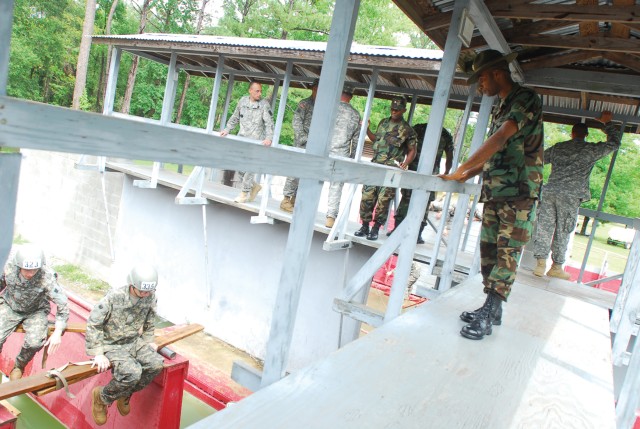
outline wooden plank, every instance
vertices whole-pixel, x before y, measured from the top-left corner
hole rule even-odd
[[[71,322],[73,323],[68,323],[66,328],[64,332],[67,333],[67,332],[86,333],[86,323],[75,323]],[[51,335],[55,329],[55,325],[51,323],[48,327],[48,335]],[[18,333],[23,333],[25,332],[21,323],[14,331]]]
[[[25,393],[32,392],[49,393],[55,390],[56,383],[55,379],[47,377],[46,372],[44,371],[36,374],[6,383],[0,384],[0,400],[5,399]],[[170,344],[204,329],[202,325],[194,324],[189,325],[173,327],[170,332],[156,337],[155,342],[158,346],[158,350]],[[61,371],[69,385],[98,374],[97,373],[97,368],[88,363],[84,365],[72,365]]]
[[[461,428],[615,428],[615,417],[607,310],[517,282],[505,308],[502,325],[494,328],[493,334],[478,342],[465,339],[458,334],[463,324],[458,317],[461,311],[477,308],[483,299],[481,280],[477,277],[454,288],[437,299],[407,312],[337,352],[228,408],[193,425],[190,429],[229,428],[388,428],[421,429],[427,427],[452,429]]]
[[[602,52],[586,51],[576,51],[568,53],[561,53],[539,57],[533,59],[526,62],[521,62],[522,70],[530,70],[542,68],[549,68],[558,67],[586,60],[593,58],[603,56]]]

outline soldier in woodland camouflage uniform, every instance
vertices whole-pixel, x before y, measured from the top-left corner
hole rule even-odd
[[[294,113],[292,124],[294,132],[294,143],[295,147],[301,148],[305,149],[307,144],[309,129],[312,117],[314,105],[318,87],[319,80],[315,79],[311,85],[311,96],[300,101]],[[280,205],[280,209],[289,213],[293,212],[299,180],[299,178],[287,177],[283,190],[284,197]]]
[[[371,162],[406,169],[415,158],[417,142],[416,133],[404,119],[403,115],[406,110],[406,99],[402,97],[397,97],[392,100],[391,107],[391,116],[382,120],[379,124],[375,134],[367,130],[368,137],[372,140],[374,155]],[[353,234],[357,236],[365,236],[369,240],[377,240],[380,226],[386,222],[388,214],[389,203],[395,196],[395,189],[382,186],[363,185],[360,209],[360,216],[363,226]],[[374,209],[375,211],[375,222],[370,231],[369,224],[373,218]]]
[[[234,112],[226,125],[225,129],[220,132],[220,136],[224,137],[240,123],[240,129],[238,135],[262,141],[262,145],[271,146],[273,135],[273,121],[271,109],[269,104],[266,100],[261,99],[262,89],[261,84],[257,82],[251,82],[249,86],[249,95],[242,97],[238,103]],[[238,172],[242,180],[242,191],[235,200],[235,202],[243,203],[253,201],[262,187],[256,182],[254,173],[246,172]]]
[[[94,306],[87,321],[86,342],[86,354],[95,356],[93,361],[100,373],[111,367],[113,371],[113,378],[105,387],[97,386],[92,393],[92,411],[95,422],[99,425],[106,423],[108,406],[116,400],[119,414],[126,416],[130,411],[130,403],[131,395],[147,386],[163,369],[163,358],[156,353],[157,347],[154,342],[154,327],[157,301],[155,294],[158,276],[156,270],[150,266],[138,266],[130,271],[127,285],[110,291],[105,297]]]
[[[57,283],[57,274],[50,268],[46,266],[42,250],[36,246],[26,245],[18,249],[12,261],[8,262],[0,279],[0,352],[4,343],[20,323],[26,332],[23,345],[20,352],[16,358],[14,367],[10,373],[10,379],[15,380],[21,378],[25,367],[43,346],[48,345],[48,352],[53,355],[61,343],[61,338],[69,317],[69,311],[67,297],[64,291]],[[48,321],[47,317],[50,312],[50,304],[52,300],[57,306],[56,314],[55,329],[52,335],[47,340],[48,326]]]
[[[360,131],[361,118],[359,113],[351,106],[350,102],[353,96],[354,87],[349,83],[345,83],[343,89],[340,102],[338,108],[334,130],[332,136],[330,150],[330,155],[354,158]],[[343,186],[342,182],[331,182],[329,190],[328,203],[328,207],[325,226],[332,228],[338,215]]]
[[[474,73],[467,82],[478,81],[479,89],[486,96],[499,96],[500,102],[493,110],[493,119],[488,138],[475,153],[452,174],[440,176],[445,179],[463,182],[482,172],[483,178],[481,201],[485,202],[480,242],[481,266],[486,301],[482,307],[474,311],[461,313],[460,318],[468,324],[460,330],[462,336],[472,339],[480,339],[492,333],[492,324],[501,324],[502,312],[502,302],[507,300],[514,280],[522,248],[530,239],[535,211],[535,203],[539,195],[542,182],[543,158],[543,135],[542,104],[539,96],[532,90],[513,82],[507,64],[515,58],[515,54],[504,55],[494,50],[486,50],[477,55],[473,64]]]
[[[452,165],[454,148],[452,135],[443,127],[434,163],[432,175],[439,174],[441,161],[443,153],[446,154],[445,174],[449,173]],[[402,197],[394,216],[395,222],[395,228],[397,228],[407,215],[412,193],[412,189],[402,189],[401,192]],[[409,166],[409,170],[417,171],[421,151],[426,132],[427,123],[418,124],[413,127],[417,135],[417,151],[414,159]],[[430,192],[429,200],[427,206],[424,217],[421,223],[417,240],[417,244],[423,244],[422,233],[428,221],[428,216],[429,206],[435,199],[435,192]],[[386,234],[389,235],[394,231],[391,231]]]
[[[553,263],[546,275],[567,280],[571,277],[562,269],[570,236],[576,225],[579,207],[581,203],[590,199],[589,178],[593,167],[597,161],[620,147],[620,134],[616,125],[611,122],[612,113],[605,110],[597,120],[605,124],[604,130],[607,135],[607,141],[593,144],[585,141],[588,131],[587,125],[580,123],[573,126],[571,140],[559,143],[544,151],[544,162],[554,165],[548,181],[543,187],[538,216],[536,232],[534,236],[534,256],[537,260],[537,266],[533,273],[539,277],[545,274],[547,258],[551,249]]]

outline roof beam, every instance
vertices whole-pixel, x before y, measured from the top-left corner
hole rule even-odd
[[[516,34],[539,34],[555,30],[564,28],[575,24],[573,22],[551,21],[534,21],[536,22],[522,23],[517,23],[517,25],[510,29],[502,30],[503,37],[508,40]],[[486,46],[486,41],[481,37],[477,36],[472,39],[472,43],[470,44],[469,49],[475,49],[481,47]]]
[[[497,24],[491,15],[491,13],[484,3],[479,0],[470,0],[468,13],[474,23],[490,47],[505,54],[511,53],[511,49],[501,32]],[[524,81],[524,73],[517,62],[513,61],[510,65],[512,72],[515,76],[515,80],[522,82]]]
[[[543,68],[551,68],[558,67],[581,61],[603,56],[603,52],[587,51],[575,51],[567,53],[561,53],[539,57],[529,61],[520,63],[524,71]]]
[[[640,6],[636,5],[630,6],[617,6],[582,5],[578,7],[574,5],[546,4],[524,4],[521,2],[505,0],[487,0],[487,6],[494,17],[505,18],[536,19],[570,21],[586,22],[591,21],[597,21],[618,22],[623,24],[634,23],[640,23]]]
[[[619,64],[637,72],[640,72],[640,57],[624,53],[616,52],[602,52],[603,59],[604,58]]]
[[[640,43],[634,39],[623,39],[604,36],[586,36],[588,37],[574,36],[546,35],[532,35],[522,34],[511,37],[508,42],[511,44],[530,46],[552,47],[568,49],[577,49],[601,51],[618,52],[640,54]]]
[[[566,69],[547,69],[532,70],[525,73],[527,84],[535,86],[564,89],[575,91],[583,91],[607,94],[615,94],[623,96],[640,97],[640,80],[637,76],[620,74],[616,74],[601,72],[589,72]]]

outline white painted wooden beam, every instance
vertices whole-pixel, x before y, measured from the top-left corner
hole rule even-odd
[[[6,90],[7,86],[10,54],[10,44],[12,29],[14,0],[4,0],[0,2],[0,96],[3,96],[7,94]]]
[[[621,96],[640,97],[640,80],[636,76],[619,74],[613,75],[609,73],[587,71],[560,69],[554,69],[544,68],[525,72],[525,77],[527,84],[537,86],[576,91],[585,91],[606,94],[615,94]]]
[[[18,153],[0,153],[0,199],[2,206],[0,210],[0,229],[2,232],[0,235],[0,266],[4,267],[10,252],[12,246],[18,186],[21,161],[22,155]]]
[[[503,53],[507,54],[511,52],[511,48],[502,34],[490,11],[482,0],[470,0],[468,12],[472,20],[490,47]],[[519,82],[524,82],[525,77],[523,72],[517,61],[513,61],[510,65],[514,79]]]
[[[0,146],[70,153],[82,153],[130,159],[157,161],[272,174],[276,175],[307,178],[322,181],[337,181],[347,183],[365,183],[413,189],[448,191],[466,194],[475,194],[479,192],[479,186],[444,181],[434,176],[368,163],[359,163],[349,159],[328,157],[298,151],[288,148],[271,148],[250,142],[245,139],[209,135],[202,131],[187,131],[181,128],[161,126],[157,124],[130,120],[6,97],[0,97]]]

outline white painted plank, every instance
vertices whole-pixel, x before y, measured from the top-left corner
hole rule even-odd
[[[0,231],[3,231],[0,235],[0,266],[4,266],[9,255],[13,240],[14,222],[19,176],[22,155],[18,153],[0,153],[0,199],[1,203],[0,216]]]
[[[319,362],[194,425],[190,429],[219,428],[400,428],[404,429],[443,428],[615,428],[615,420],[607,311],[589,304],[517,283],[505,309],[503,326],[495,327],[492,335],[478,342],[465,339],[458,333],[463,324],[458,318],[460,311],[476,308],[483,299],[481,280],[476,277],[439,298],[402,315]]]
[[[359,163],[349,159],[328,157],[281,148],[273,148],[242,141],[152,124],[64,108],[6,97],[0,97],[0,146],[28,148],[32,149],[174,163],[253,172],[334,182],[388,185],[409,189],[435,190],[474,194],[478,193],[480,186],[444,181],[434,176],[368,163]]]

